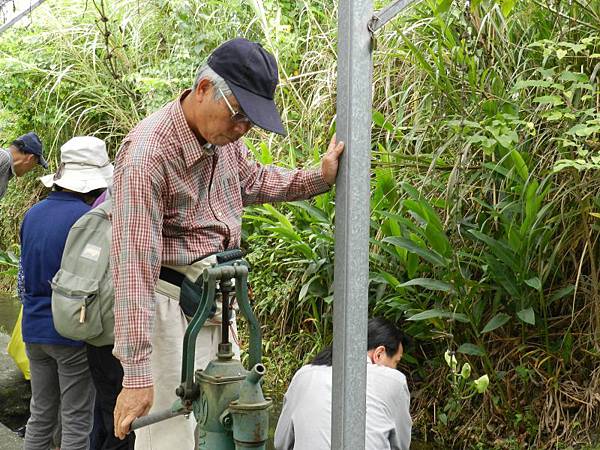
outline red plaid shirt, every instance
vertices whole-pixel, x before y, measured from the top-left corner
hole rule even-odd
[[[201,146],[184,119],[181,102],[187,91],[182,96],[140,122],[125,139],[117,156],[114,178],[112,264],[115,289],[115,342],[114,353],[120,360],[124,370],[123,386],[127,388],[149,387],[153,384],[150,364],[151,336],[154,319],[154,290],[162,263],[172,265],[185,265],[209,254],[240,246],[242,208],[247,205],[309,198],[328,190],[329,186],[318,171],[287,170],[273,166],[263,166],[249,159],[248,150],[240,140],[209,152]]]

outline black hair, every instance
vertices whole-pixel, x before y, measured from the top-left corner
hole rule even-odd
[[[10,145],[14,146],[18,151],[19,153],[27,155],[27,154],[31,154],[36,157],[39,162],[39,156],[32,153],[26,150],[25,149],[25,143],[21,140],[18,139],[13,141]]]
[[[89,204],[93,204],[96,200],[105,190],[105,188],[99,188],[86,193],[82,193],[73,191],[69,191],[73,194],[81,198],[85,202]],[[52,187],[53,192],[54,191],[60,192],[64,191],[64,188],[56,184],[55,183]]]
[[[399,328],[388,320],[378,317],[369,320],[368,325],[368,340],[367,351],[372,350],[382,345],[385,347],[386,354],[392,358],[397,352],[400,345],[404,347],[408,346],[408,340]],[[317,355],[310,364],[322,366],[332,366],[332,346],[328,346]]]
[[[25,145],[23,141],[19,139],[17,139],[13,141],[9,144],[15,147],[20,151],[24,153],[26,152],[23,149]]]

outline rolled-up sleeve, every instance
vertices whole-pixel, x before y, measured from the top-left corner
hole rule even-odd
[[[240,142],[236,144],[237,148],[238,164],[243,205],[257,204],[306,199],[328,191],[331,187],[323,178],[320,169],[312,170],[286,169],[272,165],[262,165],[251,159],[247,147]]]
[[[116,165],[113,204],[113,237],[111,251],[111,265],[113,273],[115,292],[115,339],[114,354],[120,361],[124,371],[123,388],[145,388],[153,385],[150,360],[152,349],[151,340],[155,309],[154,291],[160,270],[162,249],[162,228],[164,211],[163,198],[164,183],[160,175],[150,169],[148,164],[126,162]]]

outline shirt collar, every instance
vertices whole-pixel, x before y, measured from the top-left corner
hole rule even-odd
[[[213,155],[216,146],[209,144],[205,145],[201,145],[197,138],[189,126],[184,116],[181,102],[191,91],[191,89],[187,89],[172,103],[171,116],[173,120],[175,132],[181,145],[185,162],[188,168],[206,155]]]
[[[11,171],[10,175],[12,176],[16,176],[16,174],[14,170],[14,161],[12,153],[7,149],[1,149],[7,153],[10,160],[10,165]]]
[[[373,364],[373,362],[372,362],[370,357],[367,355],[367,364]]]

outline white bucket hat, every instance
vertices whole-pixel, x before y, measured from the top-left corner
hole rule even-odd
[[[109,159],[104,141],[93,136],[78,136],[67,141],[61,148],[61,163],[56,173],[41,177],[40,181],[47,187],[51,187],[55,184],[63,188],[82,193],[86,193],[96,189],[107,188],[112,185],[113,172],[114,168]]]

